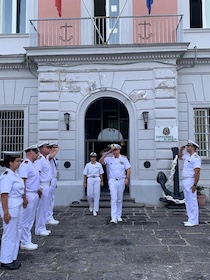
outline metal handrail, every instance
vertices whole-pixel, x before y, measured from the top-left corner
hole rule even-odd
[[[170,43],[182,41],[183,28],[182,25],[183,15],[170,14],[170,15],[133,16],[104,17],[64,18],[58,18],[36,19],[30,20],[30,46],[60,46],[69,45],[73,46],[80,45],[120,44],[138,44],[161,43]]]

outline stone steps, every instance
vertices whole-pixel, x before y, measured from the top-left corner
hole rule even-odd
[[[146,206],[142,203],[135,203],[135,200],[131,198],[129,194],[124,194],[123,201],[123,208],[136,208],[143,207]],[[101,193],[100,202],[100,208],[110,208],[110,194],[108,193]],[[84,208],[88,208],[89,207],[87,199],[87,197],[83,197],[80,201],[75,201],[70,204],[70,207]]]

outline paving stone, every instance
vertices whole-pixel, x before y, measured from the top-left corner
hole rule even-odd
[[[200,210],[200,226],[188,228],[184,227],[183,222],[186,218],[185,209],[173,209],[153,207],[128,207],[123,209],[123,223],[110,224],[110,208],[101,208],[98,216],[94,217],[87,207],[56,207],[54,216],[61,222],[58,226],[46,225],[52,232],[48,237],[35,236],[33,231],[33,241],[39,245],[38,250],[32,251],[19,250],[19,258],[22,264],[21,268],[16,271],[6,271],[0,268],[0,278],[11,280],[15,279],[24,280],[126,280],[192,280],[210,280],[210,255],[209,251],[210,245],[210,204]]]
[[[173,252],[164,251],[158,252],[151,252],[147,251],[149,252],[140,252],[135,254],[135,255],[131,252],[126,252],[125,255],[125,262],[127,263],[144,264],[148,264],[148,265],[152,263],[155,264],[162,263],[166,264],[177,263],[182,263],[182,261],[177,253]]]

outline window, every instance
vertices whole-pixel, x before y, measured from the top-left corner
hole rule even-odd
[[[210,1],[208,0],[190,0],[190,27],[193,28],[210,28],[210,12],[209,14],[210,8]]]
[[[1,160],[3,157],[2,151],[23,151],[24,131],[24,112],[22,111],[0,111],[0,128],[1,132],[0,143],[1,155]]]
[[[196,108],[194,109],[195,129],[195,140],[199,145],[199,155],[204,159],[209,159],[210,157],[210,108]]]
[[[124,140],[128,139],[128,113],[125,105],[115,99],[111,98],[101,98],[93,103],[88,109],[86,115],[86,139],[98,139],[100,133],[104,130],[108,128],[113,129],[113,131],[119,131],[118,139],[120,139],[120,135],[122,134]]]
[[[208,0],[203,0],[203,15],[204,13],[203,19],[204,17],[203,23],[203,27],[206,28],[210,28],[210,12],[209,14],[210,8],[210,1]]]
[[[190,27],[193,28],[201,28],[203,27],[202,22],[202,0],[190,0]]]
[[[26,0],[0,0],[0,33],[6,34],[17,33],[25,33],[26,31]]]

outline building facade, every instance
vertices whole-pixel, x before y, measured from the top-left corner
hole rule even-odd
[[[166,4],[164,0],[154,1],[150,16],[145,1],[133,0],[88,0],[84,1],[62,0],[60,18],[53,1],[29,0],[22,1],[14,0],[0,0],[2,19],[0,25],[0,94],[0,124],[2,132],[0,143],[1,158],[4,150],[20,150],[29,145],[46,140],[58,141],[60,148],[58,156],[59,164],[59,180],[56,197],[56,205],[67,205],[76,200],[80,200],[84,195],[82,171],[91,151],[99,152],[115,141],[123,146],[122,152],[128,156],[132,166],[131,178],[128,192],[132,198],[147,205],[164,205],[159,200],[163,192],[157,181],[157,173],[162,170],[169,178],[173,159],[172,148],[185,144],[189,138],[196,141],[200,144],[199,152],[203,161],[200,183],[205,186],[208,196],[210,158],[209,135],[210,100],[209,87],[210,76],[209,72],[210,56],[210,17],[207,12],[210,4],[208,0],[189,1],[173,0]],[[69,113],[69,122],[66,126],[64,113]],[[148,112],[148,123],[143,118],[143,112]],[[198,21],[194,20],[196,12]]]

